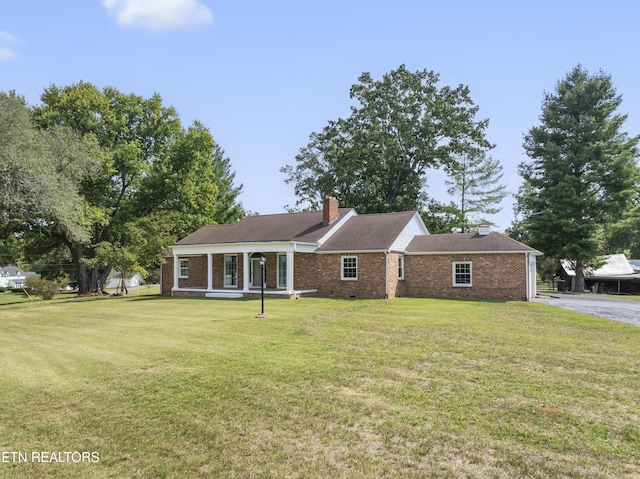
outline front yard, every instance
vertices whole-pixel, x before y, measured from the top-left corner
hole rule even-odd
[[[0,301],[0,478],[202,477],[243,478],[358,478],[362,477],[445,478],[640,478],[640,328],[535,304],[421,299],[367,300],[321,299],[267,300],[267,319],[255,319],[261,300],[174,299],[144,294],[127,298],[74,298],[65,294],[52,301]]]

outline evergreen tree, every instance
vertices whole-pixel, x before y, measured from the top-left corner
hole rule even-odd
[[[438,202],[431,198],[420,213],[423,221],[428,230],[432,234],[445,234],[452,233],[458,227],[459,221],[458,209],[454,202],[447,204]]]
[[[491,156],[487,156],[486,152],[482,151],[475,154],[463,154],[447,168],[449,178],[446,182],[448,193],[456,199],[456,214],[458,218],[458,226],[463,233],[482,224],[493,224],[482,215],[497,214],[501,209],[498,205],[507,195],[505,184],[500,183],[502,176],[502,166],[498,160],[494,160]]]
[[[640,258],[640,191],[633,202],[633,207],[624,211],[621,220],[612,225],[606,227],[603,231],[603,253],[608,254],[623,253],[630,258]]]
[[[611,77],[603,72],[592,75],[578,65],[558,83],[554,93],[547,93],[544,98],[539,126],[532,127],[525,136],[524,147],[530,159],[518,166],[524,182],[517,199],[524,226],[530,237],[529,243],[551,257],[571,260],[575,263],[576,277],[575,291],[582,292],[584,288],[584,268],[590,263],[596,262],[601,251],[598,236],[602,228],[617,221],[630,206],[637,190],[638,168],[636,164],[638,137],[630,137],[621,129],[627,117],[616,112],[622,100],[613,86]]]
[[[230,162],[222,149],[214,140],[209,130],[197,121],[171,144],[165,156],[155,161],[148,177],[143,180],[137,209],[148,212],[157,211],[171,214],[174,227],[173,232],[177,237],[182,237],[205,225],[234,223],[244,216],[244,211],[237,199],[243,186],[234,186],[235,173],[231,171]]]

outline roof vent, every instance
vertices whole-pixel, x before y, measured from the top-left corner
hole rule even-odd
[[[480,225],[478,230],[478,234],[481,236],[484,236],[489,234],[490,232],[491,234],[491,227],[488,225]]]

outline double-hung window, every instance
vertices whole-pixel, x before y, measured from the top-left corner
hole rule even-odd
[[[189,270],[189,260],[187,259],[180,259],[179,262],[179,278],[188,278]]]
[[[454,262],[452,265],[452,280],[453,286],[472,287],[472,262]]]
[[[358,271],[357,256],[341,256],[341,280],[358,280]]]
[[[400,280],[404,280],[404,256],[399,254],[398,259],[398,279]]]
[[[233,254],[234,255],[224,255],[224,287],[238,287],[238,259],[237,255]]]

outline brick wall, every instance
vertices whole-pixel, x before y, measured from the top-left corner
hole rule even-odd
[[[341,280],[341,255],[320,255],[312,253],[295,253],[294,262],[294,286],[295,290],[318,289],[318,295],[333,296],[371,298],[385,298],[385,254],[379,253],[357,254],[358,260],[358,280]],[[179,288],[207,288],[207,256],[189,256],[189,277],[179,279]],[[267,289],[275,289],[277,285],[277,253],[265,253],[266,261],[265,277]],[[173,257],[167,257],[162,267],[162,295],[170,295],[173,284]],[[213,266],[213,287],[221,290],[224,286],[224,255],[218,254],[212,256]],[[390,275],[392,286],[391,297],[395,296],[395,288],[397,284],[397,255],[393,254],[390,257]],[[238,277],[239,289],[242,289],[243,273],[242,255],[239,254]]]
[[[225,288],[224,285],[224,254],[214,254],[212,257],[212,271],[213,289],[234,289],[236,288]],[[243,260],[243,254],[239,253],[237,256],[238,265],[237,278],[238,290],[243,288],[243,274],[244,269]],[[205,286],[206,284],[206,276],[205,278]]]
[[[169,257],[164,257],[163,260],[164,260],[161,266],[161,294],[165,296],[171,296],[171,290],[173,286],[173,256]]]
[[[294,253],[294,289],[298,290],[317,289],[319,284],[318,273],[319,275],[318,259],[319,255],[312,253]]]
[[[510,300],[526,300],[526,254],[444,255],[405,255],[405,280],[398,280],[398,254],[389,253],[389,297],[406,296],[451,297]],[[358,280],[341,280],[341,257],[349,255],[335,254],[295,253],[294,266],[294,286],[295,290],[317,289],[320,296],[372,298],[385,298],[385,253],[366,253],[354,254],[358,259]],[[179,286],[185,288],[207,288],[207,256],[189,256],[189,278],[179,279]],[[472,261],[472,285],[468,287],[452,287],[452,262]],[[167,257],[161,269],[161,294],[170,296],[173,283],[173,257]],[[267,260],[265,273],[268,290],[277,286],[277,253],[266,253]],[[224,254],[213,255],[213,288],[222,289],[224,284]],[[238,254],[238,290],[243,288],[243,268],[242,255]]]
[[[265,281],[267,289],[277,289],[277,283],[278,261],[278,253],[263,253],[266,259],[265,266]]]
[[[208,264],[206,256],[192,256],[183,258],[188,260],[188,278],[179,278],[178,285],[181,288],[207,288],[207,272]]]
[[[360,253],[351,255],[335,254],[318,255],[317,274],[318,294],[322,296],[357,297],[362,298],[385,298],[385,253]],[[358,260],[358,280],[341,280],[341,256],[356,256]]]
[[[479,254],[477,255],[405,255],[405,280],[400,282],[399,295],[407,296],[451,297],[508,300],[526,300],[526,254]],[[472,261],[472,287],[452,287],[452,262]]]
[[[181,257],[189,260],[189,269],[188,278],[179,278],[178,286],[181,288],[199,288],[206,289],[208,285],[208,276],[207,272],[208,264],[208,260],[206,255],[197,256]],[[173,257],[166,257],[164,262],[161,267],[161,294],[170,296],[173,285]],[[224,288],[224,254],[212,255],[212,276],[213,288]],[[238,254],[238,289],[242,289],[243,281],[243,269],[242,254]]]

